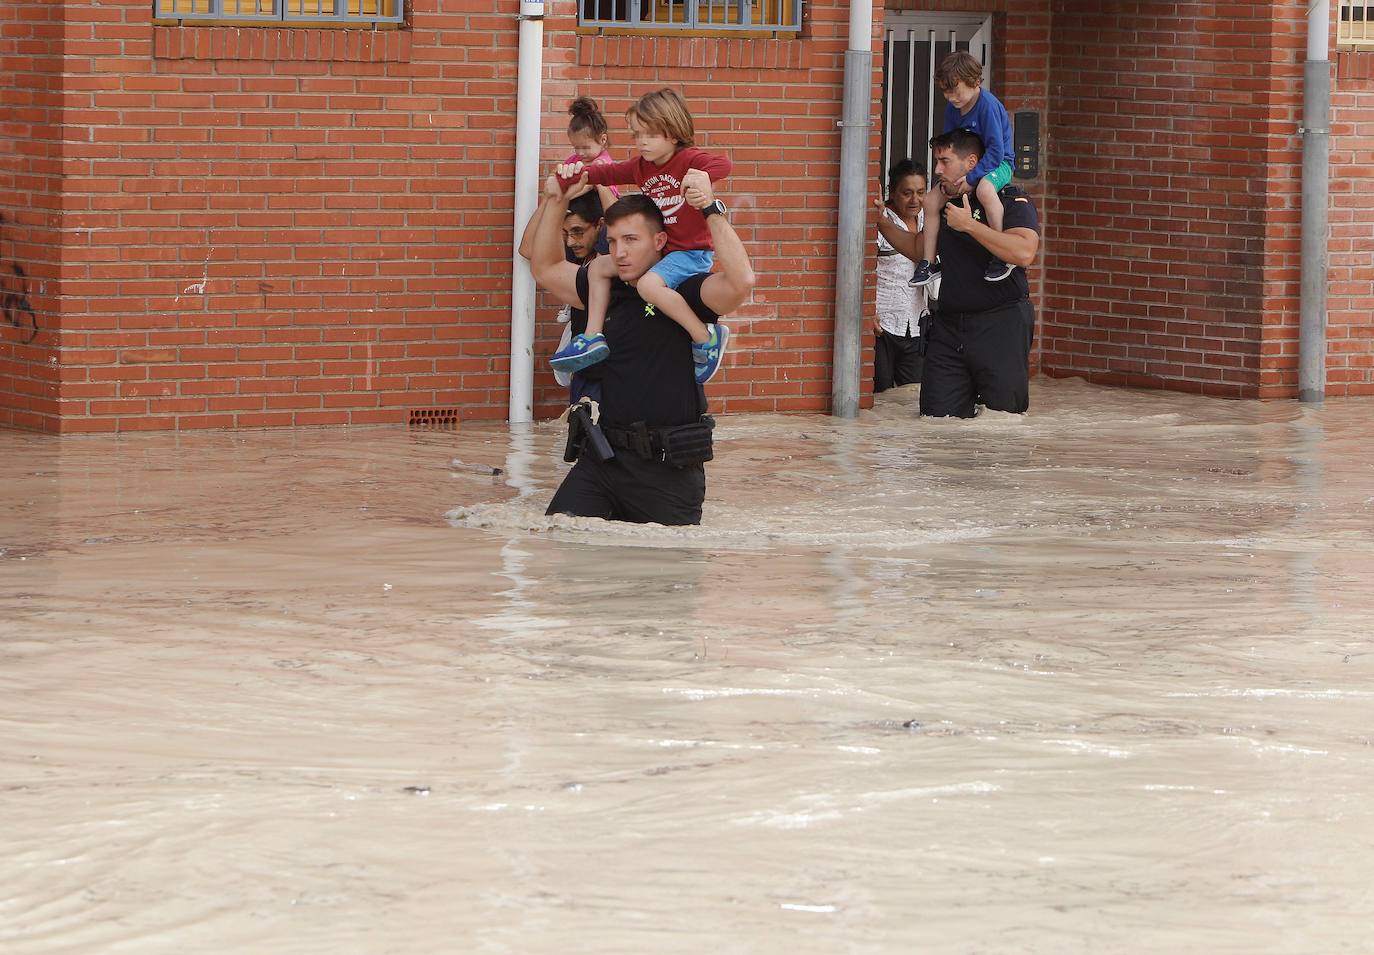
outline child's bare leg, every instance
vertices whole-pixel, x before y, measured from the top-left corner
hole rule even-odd
[[[612,257],[607,254],[596,257],[588,267],[588,298],[587,307],[588,319],[585,334],[589,338],[602,333],[609,304],[611,280],[617,274]]]
[[[912,275],[907,284],[912,287],[921,287],[933,281],[933,271],[932,264],[936,255],[940,215],[944,202],[943,192],[936,186],[928,191],[922,198],[922,229],[920,235],[920,253]]]
[[[1001,232],[1004,220],[1004,207],[996,189],[987,177],[981,178],[974,190],[983,210],[986,224],[995,231]],[[994,254],[989,262],[984,278],[988,281],[994,282],[1003,280],[1012,274],[1013,268]]]
[[[616,273],[610,256],[599,256],[588,267],[588,283],[587,304],[588,320],[586,330],[581,334],[572,338],[566,346],[556,352],[549,361],[556,371],[572,372],[604,360],[609,353],[609,347],[602,334],[609,302],[611,277]]]
[[[710,340],[710,330],[696,315],[681,294],[668,286],[659,275],[651,271],[644,274],[637,283],[636,290],[646,303],[653,305],[656,310],[666,315],[688,332],[694,343],[702,344]]]
[[[924,214],[922,234],[922,258],[928,262],[933,262],[936,255],[937,242],[941,213],[946,200],[943,191],[938,184],[928,190],[922,200]]]
[[[987,224],[995,231],[999,232],[1003,231],[1004,208],[999,195],[989,178],[985,176],[979,180],[975,190],[977,198],[984,211]]]

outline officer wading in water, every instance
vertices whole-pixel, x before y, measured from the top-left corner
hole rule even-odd
[[[1010,185],[998,192],[1005,210],[1001,233],[986,225],[982,209],[969,186],[955,187],[976,165],[983,152],[982,140],[969,130],[957,129],[931,139],[938,187],[946,196],[937,248],[942,282],[927,343],[920,395],[920,414],[928,416],[974,417],[979,403],[992,410],[1025,413],[1029,404],[1029,358],[1035,319],[1025,268],[1032,264],[1038,251],[1040,226],[1035,206],[1022,190]],[[879,219],[879,229],[890,244],[904,255],[919,259],[918,236]],[[994,257],[1014,267],[1011,276],[997,282],[985,279],[988,264]]]
[[[617,200],[603,213],[615,272],[604,332],[610,347],[608,358],[583,370],[583,375],[601,380],[601,401],[594,407],[588,403],[572,406],[566,459],[576,462],[554,495],[546,513],[676,525],[699,524],[705,495],[705,461],[712,459],[712,427],[703,389],[696,381],[689,334],[670,318],[656,313],[637,293],[634,285],[662,256],[667,237],[657,204],[640,193]],[[742,244],[705,174],[694,170],[683,175],[684,198],[703,213],[715,250],[717,271],[688,279],[677,289],[700,319],[709,324],[748,301],[755,277]],[[565,261],[559,228],[570,198],[586,183],[586,176],[562,189],[554,176],[546,181],[547,212],[539,223],[530,259],[535,281],[556,298],[576,308],[585,308],[589,289],[586,269]]]

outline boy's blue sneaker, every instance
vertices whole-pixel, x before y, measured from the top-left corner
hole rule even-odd
[[[704,384],[710,380],[719,369],[727,346],[729,331],[727,326],[718,322],[709,326],[712,336],[706,343],[693,343],[692,352],[695,369],[695,379],[698,384]]]
[[[580,334],[573,337],[565,347],[554,354],[550,360],[550,365],[557,371],[574,372],[604,360],[609,354],[609,347],[604,336],[600,334],[590,337]]]
[[[930,283],[933,278],[933,274],[930,261],[923,259],[916,266],[914,273],[908,283],[909,287],[921,287]]]
[[[1014,270],[1013,266],[1001,260],[994,257],[989,263],[985,272],[985,281],[992,282],[1000,281],[1010,276]]]

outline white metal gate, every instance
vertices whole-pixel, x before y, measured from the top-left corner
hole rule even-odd
[[[991,14],[945,14],[890,11],[885,14],[882,159],[882,176],[898,160],[909,157],[930,168],[929,139],[943,131],[944,98],[934,84],[934,71],[941,59],[953,50],[967,50],[984,65],[983,87],[988,88],[993,65],[991,61]]]

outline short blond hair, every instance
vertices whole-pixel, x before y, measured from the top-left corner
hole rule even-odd
[[[646,130],[662,135],[674,141],[680,146],[690,146],[694,144],[694,122],[684,99],[675,89],[664,88],[642,95],[637,102],[626,111],[627,118],[637,123]]]

